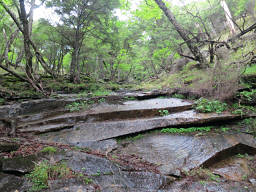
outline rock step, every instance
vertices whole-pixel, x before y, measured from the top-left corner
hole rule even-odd
[[[95,122],[102,121],[107,121],[111,120],[112,121],[119,120],[143,118],[149,118],[157,116],[160,116],[160,110],[168,110],[169,113],[179,112],[188,110],[192,108],[192,103],[182,100],[173,98],[169,99],[152,99],[140,101],[129,101],[122,104],[124,105],[119,105],[101,104],[92,109],[83,112],[67,113],[46,118],[46,115],[43,115],[41,119],[35,118],[37,120],[28,122],[20,123],[18,127],[24,128],[28,126],[39,126],[51,123],[62,123],[64,122],[69,123],[73,123],[81,121],[91,121]]]
[[[60,108],[58,108],[58,109],[47,112],[43,112],[35,114],[31,114],[20,116],[18,116],[17,121],[18,119],[19,126],[29,125],[31,122],[33,125],[33,122],[41,122],[45,119],[50,119],[56,117],[54,116],[59,116],[64,114],[67,113],[68,113],[68,111],[64,109]]]
[[[85,123],[77,124],[71,129],[60,132],[58,134],[50,133],[45,137],[42,138],[48,140],[55,142],[63,142],[69,144],[76,144],[91,141],[99,141],[122,136],[141,132],[153,130],[159,128],[172,127],[179,126],[198,125],[202,124],[234,119],[238,119],[242,117],[241,116],[228,113],[217,114],[213,113],[209,114],[199,114],[192,110],[183,112],[175,113],[164,117],[141,119],[137,120],[115,121],[105,122]],[[40,133],[50,132],[47,129],[40,129]]]
[[[67,124],[63,123],[61,124],[51,124],[39,126],[28,127],[26,128],[19,129],[17,130],[21,133],[32,133],[37,134],[49,132],[58,131],[64,129],[72,128],[73,126],[73,124]]]

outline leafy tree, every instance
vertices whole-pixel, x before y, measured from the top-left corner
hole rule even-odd
[[[116,0],[107,1],[103,0],[92,1],[90,0],[54,0],[52,1],[47,1],[47,5],[54,7],[56,13],[60,15],[60,20],[62,21],[59,25],[59,32],[67,41],[69,45],[72,49],[72,58],[70,66],[70,81],[74,83],[80,83],[80,67],[79,63],[80,59],[79,57],[81,49],[85,36],[89,31],[94,30],[94,22],[100,22],[100,16],[110,14],[112,9],[118,6],[118,1]]]

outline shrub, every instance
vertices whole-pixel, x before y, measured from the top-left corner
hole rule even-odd
[[[195,107],[196,111],[204,113],[210,113],[212,112],[221,113],[227,109],[227,104],[225,103],[223,103],[217,100],[211,100],[213,101],[203,98],[201,98],[195,102]]]

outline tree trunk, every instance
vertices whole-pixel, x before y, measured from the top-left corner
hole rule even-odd
[[[32,60],[33,56],[30,49],[30,39],[29,24],[27,18],[26,10],[25,9],[24,0],[19,0],[20,4],[20,16],[22,23],[23,26],[24,48],[26,60],[26,68],[25,66],[26,73],[30,79],[31,78],[32,78],[33,71],[33,67]]]
[[[79,49],[78,45],[74,45],[76,46],[73,48],[72,54],[72,58],[70,68],[70,82],[75,83],[80,83],[80,79],[79,66],[78,67],[79,63]]]
[[[227,22],[227,24],[230,30],[230,33],[233,35],[231,36],[235,35],[235,28],[234,24],[232,20],[232,16],[229,9],[227,4],[225,0],[221,0],[220,3],[224,10]]]
[[[206,65],[206,61],[202,54],[198,48],[197,46],[193,45],[194,44],[192,40],[188,37],[186,30],[180,25],[171,11],[166,7],[165,3],[161,0],[155,0],[155,1],[162,10],[169,20],[173,25],[174,27],[181,37],[185,42],[189,49],[193,55],[194,56],[194,60],[198,61],[201,65],[201,67],[205,67]]]

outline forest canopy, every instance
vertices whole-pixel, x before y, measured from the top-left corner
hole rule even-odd
[[[185,64],[195,65],[199,69],[209,69],[218,64],[222,58],[218,53],[217,49],[224,46],[228,49],[233,49],[233,43],[236,39],[251,31],[255,28],[255,0],[211,0],[189,1],[178,0],[174,1],[150,0],[133,1],[123,0],[43,0],[39,1],[33,0],[0,0],[0,10],[1,14],[0,25],[1,34],[0,51],[0,63],[1,73],[8,73],[28,83],[36,90],[45,94],[44,85],[40,82],[40,78],[46,75],[54,79],[62,77],[66,77],[71,83],[81,83],[85,79],[92,78],[97,81],[126,82],[139,82],[154,78],[158,78],[164,73],[166,74],[182,70]],[[35,20],[34,16],[38,12],[49,9],[55,13],[46,17]],[[248,51],[253,58],[253,49]]]

